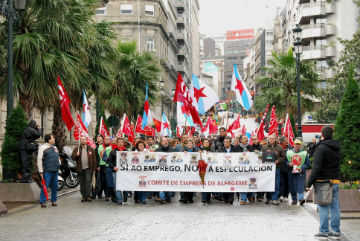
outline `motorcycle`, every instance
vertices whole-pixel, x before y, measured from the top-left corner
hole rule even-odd
[[[58,191],[59,191],[64,187],[65,183],[65,182],[61,175],[61,171],[59,169],[58,174],[59,174],[58,177]]]
[[[73,160],[71,158],[68,154],[64,153],[60,153],[59,155],[61,160],[61,165],[59,170],[60,174],[60,175],[65,181],[65,185],[70,188],[73,188],[79,185],[79,177],[77,172],[76,171],[76,162]]]

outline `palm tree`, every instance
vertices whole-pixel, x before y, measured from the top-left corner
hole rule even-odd
[[[279,54],[273,53],[273,59],[269,60],[269,65],[264,68],[264,75],[255,79],[256,83],[259,85],[260,93],[255,100],[255,107],[258,112],[263,111],[267,104],[274,105],[276,106],[277,113],[284,116],[286,113],[295,114],[297,109],[297,97],[296,66],[296,62],[291,49],[286,53]],[[301,105],[302,111],[307,110],[312,110],[314,104],[314,100],[318,97],[317,83],[319,82],[319,75],[314,70],[315,65],[314,62],[302,61],[301,64]]]
[[[101,86],[105,88],[111,86],[113,76],[111,72],[112,66],[109,57],[111,53],[110,38],[114,37],[110,25],[105,23],[95,24],[92,19],[95,12],[95,0],[32,0],[28,2],[26,10],[21,15],[21,21],[14,26],[14,91],[26,113],[28,119],[31,118],[33,107],[43,110],[51,107],[54,111],[54,119],[53,130],[56,135],[57,143],[60,150],[64,144],[65,133],[64,124],[61,119],[56,76],[60,76],[75,109],[80,109],[82,102],[81,95],[82,89],[86,89],[95,94],[99,92]],[[3,99],[6,95],[6,72],[0,76],[0,94]],[[4,22],[1,27],[2,33],[6,26]],[[2,38],[2,44],[6,44],[6,40]]]
[[[110,93],[104,93],[103,97],[106,109],[110,110],[110,113],[121,117],[125,112],[130,118],[135,117],[143,111],[143,107],[145,99],[146,85],[148,82],[149,90],[149,99],[152,104],[156,100],[157,86],[160,79],[160,69],[157,60],[152,52],[147,52],[141,53],[137,52],[136,42],[127,42],[123,43],[119,42],[117,47],[116,68],[115,82]]]

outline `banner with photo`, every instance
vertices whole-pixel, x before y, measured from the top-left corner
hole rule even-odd
[[[273,192],[275,183],[275,171],[276,167],[274,163],[268,162],[263,163],[261,153],[246,152],[234,153],[203,153],[201,154],[196,152],[192,153],[176,152],[172,153],[152,152],[117,152],[117,166],[119,169],[116,175],[116,190],[127,191],[154,191],[195,192]]]

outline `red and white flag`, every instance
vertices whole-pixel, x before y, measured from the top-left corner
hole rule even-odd
[[[239,114],[236,120],[232,121],[234,122],[228,127],[227,133],[228,132],[232,133],[233,130],[238,129],[241,127],[240,120],[240,114]]]
[[[285,125],[283,131],[283,136],[287,137],[289,145],[292,145],[290,146],[294,147],[294,135],[291,124],[288,113],[286,116]]]
[[[260,124],[259,129],[255,130],[257,131],[255,132],[258,138],[259,142],[260,142],[265,138],[264,129],[264,121],[268,111],[269,105],[270,104],[268,104],[264,113]]]
[[[218,129],[216,121],[217,120],[211,119],[211,122],[209,126],[209,134],[214,134],[218,132]]]
[[[99,128],[99,129],[98,133],[104,136],[104,137],[106,136],[110,136],[109,132],[103,119],[103,117],[101,117]]]
[[[71,103],[69,98],[61,81],[59,76],[57,76],[59,93],[60,103],[61,108],[61,112],[62,118],[65,123],[67,127],[68,131],[72,131],[71,130],[74,125],[74,121],[72,117],[69,105]]]
[[[252,139],[254,135],[254,131],[252,131],[250,138],[249,145],[253,145],[253,139]]]
[[[181,138],[180,128],[178,125],[176,128],[176,133],[177,137]]]
[[[246,135],[246,128],[244,123],[241,134],[244,135]]]
[[[124,114],[123,121],[120,129],[117,135],[118,136],[120,137],[122,134],[126,134],[128,136],[128,140],[134,145],[135,145],[134,141],[135,137],[134,133],[132,129],[131,124],[126,114]]]
[[[77,114],[77,118],[75,124],[75,128],[73,134],[75,140],[79,140],[81,136],[85,136],[87,141],[87,144],[92,147],[95,148],[96,148],[96,144],[95,143],[90,137],[86,128],[81,119],[79,114]]]
[[[278,125],[275,111],[275,107],[273,105],[272,110],[271,116],[270,120],[269,131],[268,135],[271,136],[269,135],[276,134],[274,135],[278,136]]]
[[[153,117],[153,122],[157,132],[160,133],[161,132],[162,122],[154,118]]]

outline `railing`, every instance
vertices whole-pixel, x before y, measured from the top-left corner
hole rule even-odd
[[[304,30],[306,29],[321,28],[325,28],[325,24],[323,23],[314,23],[316,24],[312,24],[302,25],[302,26]]]
[[[303,51],[319,50],[325,50],[326,46],[327,45],[316,45],[314,46],[303,46]]]

